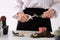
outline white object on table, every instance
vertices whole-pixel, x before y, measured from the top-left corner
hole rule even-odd
[[[0,37],[0,40],[56,40],[53,38],[33,38],[29,37],[29,33],[35,33],[37,31],[15,31],[18,32],[25,32],[26,36],[25,34],[25,37],[23,37],[13,36],[12,31],[9,31],[8,35],[4,35]]]

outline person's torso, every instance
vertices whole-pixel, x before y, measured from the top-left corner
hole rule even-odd
[[[27,7],[28,8],[43,8],[47,9],[51,7],[53,3],[53,1],[51,0],[22,0],[24,4],[23,7],[23,8]]]

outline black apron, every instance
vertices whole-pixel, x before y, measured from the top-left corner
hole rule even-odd
[[[21,30],[34,31],[38,31],[39,29],[39,27],[46,27],[47,29],[47,31],[52,31],[50,19],[48,18],[35,17],[34,16],[32,21],[31,19],[27,22],[21,23],[23,22],[18,21],[17,28],[17,30]],[[23,10],[25,14],[27,14],[31,15],[31,16],[35,14],[39,16],[42,14],[44,14],[42,13],[48,10],[49,9],[37,8],[25,8],[27,9]]]

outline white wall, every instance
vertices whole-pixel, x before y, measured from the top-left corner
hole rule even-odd
[[[15,0],[0,0],[0,16],[5,15],[7,18],[7,25],[9,25],[9,30],[15,30],[15,28],[17,24],[17,20],[16,20],[12,17],[15,13],[16,15],[16,10],[14,9],[16,5]]]
[[[14,0],[0,0],[0,16],[5,15],[7,18],[7,25],[9,25],[9,30],[15,30],[17,25],[17,20],[12,17],[13,15],[17,13],[17,9],[15,8],[16,4],[16,1]],[[60,27],[60,17],[59,19],[60,15],[60,13],[57,18],[55,18],[51,19],[52,27],[53,31],[57,29],[58,27],[59,25]]]

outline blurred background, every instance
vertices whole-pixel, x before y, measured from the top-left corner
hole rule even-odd
[[[7,18],[7,25],[9,25],[9,30],[16,30],[17,24],[17,20],[12,17],[20,10],[17,8],[18,2],[17,4],[16,0],[0,0],[0,18],[2,16],[6,16]],[[60,12],[56,18],[52,18],[51,21],[52,29],[53,31],[57,30],[57,29],[60,25]]]

